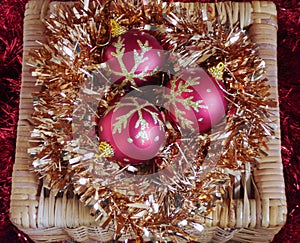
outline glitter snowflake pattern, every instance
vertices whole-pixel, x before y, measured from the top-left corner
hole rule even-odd
[[[142,145],[143,144],[148,140],[150,140],[148,131],[146,130],[149,128],[149,124],[147,120],[144,118],[143,113],[145,112],[150,114],[153,120],[154,124],[158,125],[161,130],[163,126],[163,122],[158,117],[159,113],[154,112],[148,108],[146,107],[154,107],[151,103],[147,101],[143,101],[143,103],[140,102],[141,100],[135,97],[129,97],[125,99],[127,100],[117,103],[113,108],[115,113],[116,112],[122,107],[124,107],[128,106],[133,107],[129,112],[123,115],[116,118],[117,121],[113,124],[113,129],[112,134],[121,133],[123,129],[126,129],[128,125],[129,118],[136,113],[138,114],[138,119],[135,124],[134,128],[139,129],[137,134],[136,134],[135,138],[140,140]]]
[[[137,40],[138,45],[140,49],[140,54],[135,48],[133,52],[134,61],[134,65],[131,70],[127,70],[127,68],[124,62],[124,53],[126,56],[125,49],[124,38],[118,36],[118,41],[113,43],[113,45],[116,49],[116,51],[111,53],[112,56],[116,58],[120,66],[121,71],[117,71],[112,69],[108,64],[107,71],[111,74],[125,78],[119,86],[119,87],[123,88],[126,84],[130,83],[131,86],[137,87],[135,79],[138,79],[142,81],[147,81],[147,77],[152,76],[158,72],[158,68],[157,67],[150,71],[147,65],[142,71],[143,72],[138,72],[139,65],[149,60],[148,56],[144,56],[153,48],[149,45],[148,39],[144,44],[140,41],[142,40]],[[129,53],[131,52],[127,52],[127,54]]]
[[[185,117],[186,111],[190,111],[192,108],[195,112],[199,112],[200,109],[208,109],[208,107],[202,104],[204,100],[198,100],[194,101],[195,96],[191,95],[187,98],[184,98],[183,93],[191,93],[194,91],[191,86],[200,85],[200,77],[196,77],[192,78],[190,75],[186,80],[181,77],[176,77],[170,80],[171,87],[165,94],[165,98],[166,102],[165,105],[168,110],[173,109],[174,114],[176,118],[180,123],[181,127],[185,129],[192,129],[194,122],[190,120]],[[180,106],[177,105],[178,103],[182,105],[183,108],[180,109]],[[198,121],[202,121],[199,118]],[[179,82],[178,85],[175,83]]]

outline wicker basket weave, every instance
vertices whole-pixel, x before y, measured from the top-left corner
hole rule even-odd
[[[14,168],[10,210],[12,222],[37,242],[68,240],[72,239],[79,242],[112,241],[114,233],[112,227],[104,229],[97,227],[87,208],[82,205],[77,198],[66,194],[58,195],[56,191],[49,191],[43,187],[40,180],[32,173],[31,162],[27,151],[29,147],[30,133],[32,129],[31,116],[33,110],[31,94],[39,89],[35,84],[35,78],[31,76],[32,68],[27,65],[30,51],[39,47],[36,41],[45,42],[44,32],[45,28],[41,20],[47,13],[51,12],[55,4],[70,4],[36,0],[30,0],[26,6],[24,25],[24,46],[19,121],[18,126],[16,158]],[[279,107],[271,111],[275,114],[272,118],[277,126],[275,130],[275,136],[269,143],[268,156],[260,160],[256,166],[246,165],[244,171],[236,172],[235,187],[232,192],[233,199],[224,199],[224,204],[216,208],[203,222],[206,226],[204,231],[196,234],[191,228],[191,233],[198,238],[199,242],[225,242],[231,240],[231,242],[269,242],[280,229],[285,222],[286,214],[286,204],[283,173],[280,150]],[[278,100],[277,85],[277,59],[276,55],[277,39],[277,28],[276,7],[272,2],[255,1],[251,3],[243,3],[231,2],[210,4],[198,3],[180,3],[193,11],[202,11],[208,8],[213,9],[216,15],[223,23],[228,22],[232,27],[238,20],[242,28],[251,24],[248,34],[259,47],[259,54],[265,60],[267,68],[267,77],[271,86],[270,90],[272,98]],[[119,240],[135,237],[125,235]],[[240,188],[244,189],[242,194]]]

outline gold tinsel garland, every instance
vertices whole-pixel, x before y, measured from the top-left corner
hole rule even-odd
[[[33,118],[35,125],[32,136],[39,145],[30,149],[35,170],[42,176],[45,186],[61,190],[73,190],[84,204],[89,207],[98,224],[103,227],[113,224],[116,238],[125,233],[132,233],[138,238],[145,236],[157,240],[169,239],[175,236],[191,240],[196,237],[187,230],[191,227],[200,231],[201,220],[219,203],[228,187],[232,187],[232,178],[229,171],[243,168],[246,161],[254,164],[257,158],[266,155],[263,149],[272,132],[268,109],[275,104],[269,97],[269,88],[264,77],[264,63],[257,55],[255,45],[250,40],[244,30],[223,25],[214,19],[214,13],[195,15],[175,4],[150,1],[147,5],[140,0],[115,0],[101,3],[97,1],[85,1],[58,8],[44,21],[47,28],[47,42],[38,50],[31,54],[35,70],[33,74],[37,77],[37,84],[42,87],[40,92],[34,94],[34,109]],[[97,115],[97,109],[106,110],[114,97],[125,95],[123,90],[111,89],[109,82],[101,83],[104,77],[100,63],[102,50],[114,35],[133,28],[150,30],[178,62],[175,71],[186,67],[199,65],[213,72],[218,65],[223,69],[217,74],[226,88],[229,102],[226,124],[222,124],[208,134],[196,135],[183,139],[179,147],[175,140],[180,138],[175,126],[168,124],[168,145],[160,155],[164,160],[157,174],[147,174],[147,166],[127,166],[123,168],[101,156],[98,142],[94,133],[95,122],[92,114]],[[179,163],[174,163],[173,158],[176,153]],[[190,158],[187,165],[181,161]]]

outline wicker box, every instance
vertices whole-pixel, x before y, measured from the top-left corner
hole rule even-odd
[[[38,177],[32,173],[31,161],[27,152],[29,146],[30,134],[33,126],[31,121],[32,107],[32,93],[39,90],[35,85],[35,78],[31,76],[32,68],[27,65],[30,51],[39,47],[38,41],[43,42],[45,38],[44,34],[45,28],[41,20],[52,9],[54,4],[69,4],[37,0],[30,0],[26,6],[24,25],[24,42],[22,80],[17,140],[17,148],[13,176],[10,213],[12,222],[37,242],[68,240],[72,239],[81,242],[110,241],[113,237],[113,232],[111,228],[103,229],[97,226],[87,209],[76,198],[65,195],[56,196],[55,192],[43,188]],[[237,188],[232,201],[224,198],[224,205],[216,208],[203,223],[207,226],[203,232],[197,235],[199,242],[225,242],[229,240],[239,242],[269,242],[280,229],[285,222],[286,216],[286,202],[280,150],[280,134],[279,109],[278,105],[273,111],[273,118],[277,126],[275,138],[269,142],[268,156],[260,161],[252,171],[248,166],[236,179],[236,185],[246,183],[255,193],[255,197],[250,197],[247,193],[241,194]],[[271,2],[255,1],[251,3],[228,2],[211,4],[197,3],[181,3],[185,5],[193,4],[201,9],[209,7],[214,9],[217,17],[223,21],[227,21],[232,25],[239,20],[241,28],[251,25],[248,32],[253,41],[259,46],[259,54],[265,60],[267,68],[267,77],[271,86],[271,96],[278,101],[277,84],[277,29],[276,6]],[[125,235],[120,240],[127,239]]]

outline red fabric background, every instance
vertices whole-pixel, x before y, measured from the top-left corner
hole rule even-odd
[[[288,206],[288,214],[287,223],[274,239],[273,242],[300,242],[300,146],[299,142],[300,132],[300,2],[297,0],[275,0],[278,11],[279,30],[278,31],[278,55],[279,77],[279,89],[281,116],[282,154]],[[8,242],[12,243],[17,242],[32,242],[29,238],[13,226],[9,220],[9,209],[11,188],[12,172],[14,160],[17,120],[18,122],[18,113],[19,97],[21,78],[22,44],[23,23],[24,11],[27,0],[1,0],[0,3],[0,242],[4,243]],[[214,2],[203,0],[206,2]]]

